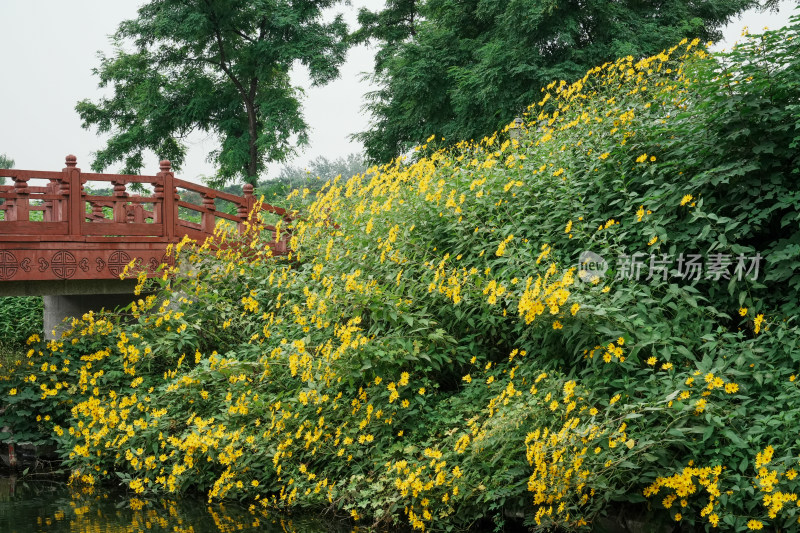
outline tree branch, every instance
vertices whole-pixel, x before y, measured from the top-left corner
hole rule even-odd
[[[232,29],[233,32],[240,36],[247,41],[251,43],[255,43],[258,41],[252,38],[242,31],[238,29]]]
[[[205,3],[210,9],[210,17],[213,23],[213,29],[219,51],[220,57],[219,66],[223,71],[231,80],[242,97],[243,99],[247,100],[247,93],[243,85],[233,73],[229,65],[226,64],[227,61],[222,38],[218,21],[213,12],[213,8],[210,1],[206,0]]]

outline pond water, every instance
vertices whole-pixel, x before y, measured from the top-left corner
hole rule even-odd
[[[237,505],[208,505],[205,500],[185,497],[178,499],[140,499],[121,493],[112,493],[95,489],[73,490],[62,481],[38,480],[34,478],[0,477],[0,533],[50,533],[54,532],[87,533],[128,533],[151,532],[196,533],[221,533],[246,531],[293,533],[342,533],[359,531],[344,524],[307,517],[283,517],[256,509],[249,510]]]

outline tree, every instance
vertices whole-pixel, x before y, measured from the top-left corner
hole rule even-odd
[[[292,165],[285,166],[281,169],[277,178],[259,182],[258,194],[263,194],[268,202],[283,200],[292,190],[307,188],[312,191],[318,191],[326,181],[335,179],[339,174],[344,179],[365,172],[367,168],[363,155],[356,153],[352,153],[332,160],[320,155],[308,163],[307,167],[303,168]]]
[[[758,0],[711,0],[700,2],[689,0],[513,0],[506,2],[491,2],[483,0],[428,0],[417,2],[412,33],[406,19],[395,16],[401,1],[389,1],[384,11],[358,16],[363,25],[357,37],[378,42],[381,46],[373,78],[380,88],[369,95],[365,107],[373,116],[371,129],[354,136],[365,145],[367,157],[373,162],[389,160],[433,134],[449,143],[464,139],[478,139],[508,124],[540,96],[540,88],[555,80],[574,81],[592,67],[622,56],[640,57],[655,54],[686,37],[705,41],[720,38],[722,28],[735,14],[758,4]],[[394,21],[394,30],[372,24],[372,20]]]
[[[99,133],[112,133],[105,147],[96,153],[92,166],[97,172],[117,162],[123,162],[125,173],[138,173],[143,166],[142,152],[149,148],[179,169],[187,151],[183,140],[192,130],[214,133],[221,143],[208,157],[219,167],[214,180],[218,186],[238,176],[253,184],[268,161],[283,161],[294,152],[292,136],[297,135],[299,144],[307,143],[307,130],[299,100],[302,90],[290,84],[289,70],[296,61],[308,67],[313,84],[321,85],[337,77],[346,52],[347,27],[340,14],[330,22],[322,21],[322,10],[338,3],[342,0],[150,0],[139,9],[137,18],[122,22],[113,37],[115,50],[112,56],[100,55],[100,66],[93,71],[100,79],[99,86],[113,88],[113,96],[94,102],[85,99],[75,106],[85,128],[96,127]]]
[[[299,177],[305,179],[306,175],[315,178],[319,177],[323,180],[331,180],[340,175],[344,178],[349,178],[356,174],[363,173],[367,168],[362,155],[357,153],[352,153],[345,156],[341,156],[332,160],[323,156],[319,156],[309,162],[306,168],[302,168],[295,166],[284,166],[279,173],[278,179],[295,179]]]
[[[8,169],[9,168],[13,168],[15,163],[13,159],[11,159],[4,154],[0,154],[0,168]],[[6,179],[5,177],[0,177],[0,185],[4,184]]]
[[[419,22],[419,8],[420,0],[386,0],[386,8],[378,12],[372,12],[365,8],[359,9],[358,20],[360,28],[352,34],[351,39],[354,44],[364,44],[374,39],[384,44],[377,52],[375,57],[376,71],[381,72],[384,60],[392,56],[397,47],[409,38],[416,36],[416,27]]]

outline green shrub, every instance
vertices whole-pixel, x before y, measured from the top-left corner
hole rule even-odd
[[[0,343],[8,345],[16,345],[23,344],[32,334],[41,334],[43,330],[43,299],[37,295],[30,297],[0,297]]]

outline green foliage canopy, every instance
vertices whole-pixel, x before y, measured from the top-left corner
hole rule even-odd
[[[176,169],[184,161],[186,149],[183,139],[195,129],[218,136],[221,146],[208,157],[218,166],[217,183],[224,183],[238,176],[253,184],[267,161],[282,161],[293,152],[292,135],[298,135],[300,145],[306,142],[307,125],[303,118],[299,98],[301,91],[290,84],[289,71],[295,61],[307,65],[313,84],[323,84],[338,76],[338,68],[345,58],[347,28],[340,14],[330,22],[322,21],[321,10],[336,5],[340,0],[251,1],[239,0],[203,1],[153,0],[140,7],[137,18],[122,22],[113,37],[115,49],[112,56],[100,55],[101,65],[93,71],[100,79],[100,87],[113,88],[113,95],[95,102],[83,99],[76,107],[85,128],[96,127],[100,133],[112,133],[105,147],[97,152],[92,168],[99,171],[121,160],[125,173],[138,173],[143,166],[142,154],[147,148],[172,161]]]
[[[354,136],[364,143],[368,158],[374,162],[389,160],[434,133],[449,143],[464,139],[478,139],[504,126],[540,96],[538,89],[557,79],[571,81],[580,78],[587,69],[618,57],[653,55],[686,37],[707,41],[720,38],[720,28],[736,14],[758,3],[753,0],[735,0],[643,2],[636,0],[541,1],[429,0],[424,2],[390,1],[382,12],[360,12],[361,31],[356,33],[357,39],[377,41],[381,45],[373,78],[380,88],[369,95],[365,108],[375,117],[370,129]]]

